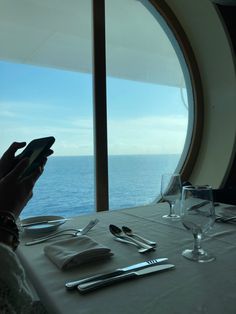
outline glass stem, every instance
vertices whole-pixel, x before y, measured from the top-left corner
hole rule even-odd
[[[170,210],[169,216],[171,216],[175,215],[174,207],[174,203],[169,202]]]
[[[193,234],[194,238],[194,241],[193,254],[198,254],[198,256],[201,249],[201,241],[202,235],[199,233],[195,233]]]

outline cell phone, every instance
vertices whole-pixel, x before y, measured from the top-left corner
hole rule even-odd
[[[29,164],[28,166],[20,177],[21,178],[25,177],[29,175],[35,171],[38,167],[38,166],[42,164],[43,160],[48,154],[49,150],[55,141],[55,139],[52,135],[48,137],[40,138],[32,140],[26,147],[17,157],[17,159],[21,160],[26,157],[29,158]]]

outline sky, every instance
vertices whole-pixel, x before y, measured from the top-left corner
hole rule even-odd
[[[53,147],[55,156],[93,155],[93,107],[92,78],[90,74],[40,67],[29,65],[0,62],[0,121],[1,125],[0,146],[1,155],[13,141],[31,141],[32,139],[51,135],[55,137],[56,141]],[[178,154],[182,152],[186,136],[188,120],[188,111],[182,100],[179,88],[161,85],[111,78],[107,78],[107,105],[108,127],[108,150],[110,155],[145,154]]]

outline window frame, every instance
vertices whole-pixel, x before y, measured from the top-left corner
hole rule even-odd
[[[93,0],[93,63],[94,67],[93,71],[94,113],[94,135],[95,183],[95,207],[97,211],[109,210],[108,164],[107,135],[106,74],[106,55],[105,16],[105,0]],[[177,169],[180,174],[183,181],[187,181],[189,178],[196,160],[201,143],[203,128],[203,96],[201,79],[200,74],[194,53],[182,26],[169,6],[162,0],[148,0],[163,18],[172,32],[182,52],[187,69],[191,84],[193,101],[193,113],[190,129],[188,129],[187,139]]]
[[[95,205],[96,211],[104,211],[109,210],[109,198],[108,175],[108,164],[107,131],[107,107],[106,84],[106,60],[105,37],[105,0],[101,0],[99,1],[93,0],[92,8],[93,12],[93,69],[92,73],[93,77],[93,87],[94,131],[94,147],[95,191]]]

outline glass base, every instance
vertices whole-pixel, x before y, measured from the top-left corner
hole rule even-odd
[[[196,251],[189,249],[187,249],[182,252],[182,256],[183,256],[188,259],[193,261],[200,262],[210,262],[215,260],[215,257],[212,255],[208,253],[202,249]]]
[[[167,215],[163,215],[162,218],[166,218],[165,219],[167,218],[168,219],[180,219],[180,216],[176,214],[169,214]]]

